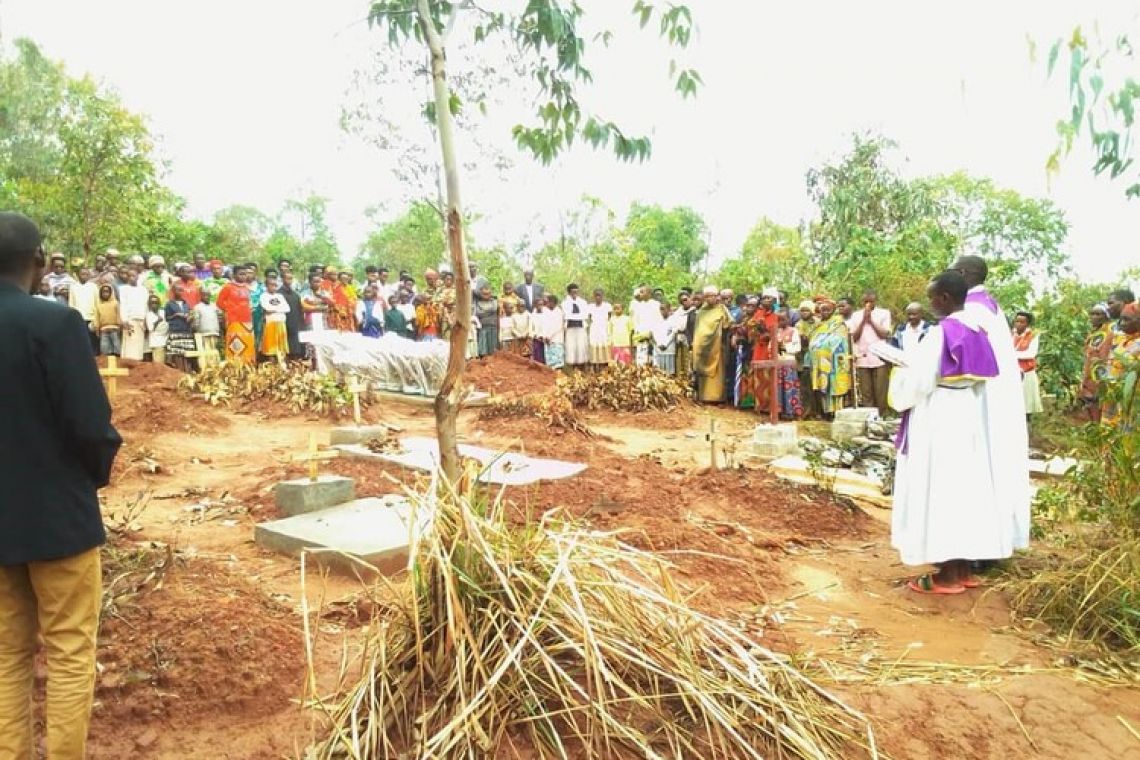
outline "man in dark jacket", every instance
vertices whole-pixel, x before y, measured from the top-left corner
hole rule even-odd
[[[83,758],[94,687],[96,640],[102,589],[99,549],[105,538],[96,491],[107,483],[121,439],[111,424],[111,410],[89,347],[87,326],[76,310],[29,296],[46,265],[39,232],[30,220],[18,214],[0,212],[0,427],[0,482],[4,483],[0,504],[0,758],[34,758],[31,714],[34,659],[38,636],[42,639],[47,661],[46,747],[49,758]]]
[[[524,283],[517,286],[515,290],[517,297],[521,299],[527,312],[533,312],[536,308],[538,303],[542,302],[545,296],[544,286],[534,282],[534,273],[533,269],[527,269],[524,273]]]

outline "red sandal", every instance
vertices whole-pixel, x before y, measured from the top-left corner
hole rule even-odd
[[[928,573],[919,576],[908,582],[908,588],[917,593],[929,595],[955,595],[963,593],[967,590],[965,585],[942,585],[935,582],[933,576]]]

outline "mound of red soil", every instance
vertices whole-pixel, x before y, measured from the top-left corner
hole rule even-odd
[[[230,420],[222,413],[201,402],[184,398],[178,393],[178,384],[184,373],[164,365],[151,363],[123,363],[129,370],[129,376],[118,379],[118,394],[112,399],[113,423],[129,444],[138,444],[144,438],[167,432],[177,432],[198,434],[218,431],[230,426]],[[106,366],[106,360],[99,359],[100,367]]]
[[[102,621],[98,657],[102,669],[98,678],[92,733],[121,731],[123,726],[160,718],[193,723],[216,715],[241,715],[252,719],[280,711],[302,692],[304,665],[302,637],[293,613],[261,594],[245,578],[198,560],[171,569],[161,589],[144,593],[131,605]]]
[[[539,393],[554,387],[558,373],[545,365],[537,363],[511,353],[500,352],[490,356],[468,362],[464,376],[465,382],[472,384],[478,389],[495,395]]]

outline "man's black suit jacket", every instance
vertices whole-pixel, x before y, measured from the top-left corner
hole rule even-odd
[[[14,285],[0,282],[0,566],[66,558],[100,545],[106,540],[96,490],[108,483],[113,460],[123,440],[111,424],[111,409],[92,354],[87,326],[78,312],[61,304],[31,297]]]
[[[544,298],[544,286],[538,283],[533,283],[533,302],[528,296],[525,284],[516,285],[515,292],[516,296],[522,300],[525,307],[528,312],[534,311],[535,302]]]

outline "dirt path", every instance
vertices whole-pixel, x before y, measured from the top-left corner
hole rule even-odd
[[[798,656],[842,663],[900,663],[892,677],[889,668],[868,668],[868,681],[830,685],[875,722],[879,746],[897,758],[1140,758],[1140,742],[1124,723],[1140,729],[1140,694],[1134,688],[1107,688],[1074,680],[1072,669],[1054,669],[1056,655],[1010,629],[1010,615],[1000,595],[977,592],[953,599],[915,597],[900,585],[907,573],[888,544],[888,510],[853,511],[845,500],[781,483],[756,468],[701,476],[693,472],[707,463],[707,409],[655,421],[642,416],[592,415],[597,440],[549,430],[528,422],[479,422],[471,411],[461,418],[461,432],[469,441],[588,462],[586,473],[570,481],[508,491],[508,497],[534,512],[560,507],[607,528],[625,530],[631,543],[663,552],[676,566],[679,580],[696,593],[695,603],[726,616],[757,621],[765,644]],[[300,470],[288,458],[304,449],[310,434],[327,435],[329,422],[286,416],[259,417],[192,408],[154,412],[175,417],[155,425],[138,387],[129,387],[115,407],[126,412],[124,460],[104,498],[109,513],[145,493],[150,497],[131,539],[172,545],[179,553],[161,588],[143,595],[104,627],[91,757],[272,758],[297,756],[313,736],[312,719],[297,707],[306,683],[298,562],[259,550],[252,542],[253,524],[273,517],[272,484]],[[361,628],[350,607],[322,623],[316,659],[323,693],[334,689],[341,646],[359,646]],[[395,491],[416,478],[412,473],[341,460],[328,469],[357,476],[360,496]],[[416,435],[432,433],[430,410],[394,404],[370,411]],[[309,604],[352,598],[360,585],[349,577],[309,578]],[[753,417],[719,410],[714,412],[724,444],[743,455]],[[901,674],[917,674],[923,661],[976,667],[972,676],[947,669],[937,677],[954,683],[898,683]]]

